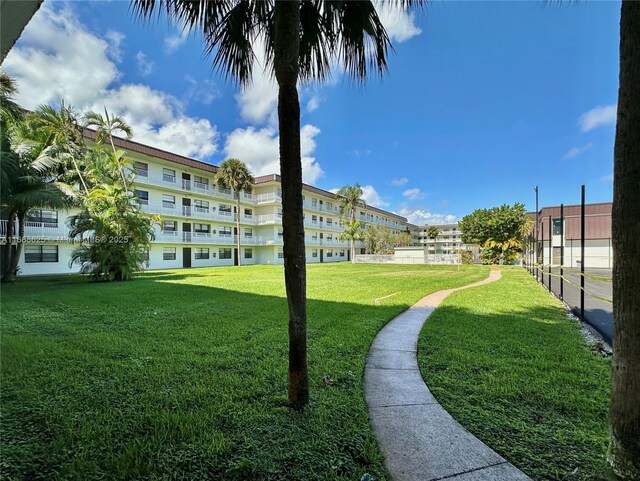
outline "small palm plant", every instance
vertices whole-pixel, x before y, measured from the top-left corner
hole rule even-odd
[[[437,238],[440,234],[440,230],[437,226],[432,226],[427,229],[427,236],[434,241],[434,248],[437,254],[437,245],[436,240]]]
[[[241,194],[242,192],[251,190],[254,183],[254,179],[245,163],[238,159],[232,158],[223,161],[220,165],[215,175],[214,180],[220,187],[233,190],[236,203],[236,230],[237,262],[239,267],[241,264],[241,238],[240,227],[241,205]]]
[[[357,182],[354,186],[346,185],[339,190],[336,194],[340,202],[340,213],[342,218],[342,222],[346,230],[337,237],[341,240],[350,240],[351,261],[355,264],[355,241],[363,239],[361,229],[365,226],[363,222],[356,219],[356,213],[358,208],[362,207],[366,207],[366,203],[362,198],[363,194],[363,190]]]

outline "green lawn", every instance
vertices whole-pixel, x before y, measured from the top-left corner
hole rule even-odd
[[[385,323],[425,294],[486,278],[489,268],[465,266],[458,272],[454,266],[309,265],[309,349],[312,402],[302,416],[286,408],[287,316],[282,268],[276,265],[149,272],[127,283],[93,284],[80,277],[25,278],[2,288],[1,360],[2,364],[0,463],[3,479],[151,480],[248,479],[281,479],[302,480],[359,479],[365,472],[387,479],[369,423],[361,387],[363,365],[372,338]],[[605,391],[592,401],[599,414]],[[372,299],[397,292],[401,293],[374,304]],[[335,382],[324,383],[323,376],[329,376]],[[598,372],[605,378],[605,363]]]
[[[610,390],[610,360],[595,355],[587,349],[579,330],[579,323],[568,318],[559,301],[552,297],[523,270],[505,268],[501,281],[481,287],[462,291],[449,296],[428,320],[422,331],[419,344],[419,364],[426,382],[438,400],[461,424],[535,480],[574,480],[593,481],[604,479],[604,466],[608,432],[607,415]]]

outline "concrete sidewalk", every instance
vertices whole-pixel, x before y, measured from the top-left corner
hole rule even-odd
[[[416,359],[418,337],[423,324],[427,318],[446,296],[456,291],[497,281],[501,277],[500,270],[492,270],[486,280],[459,288],[440,291],[425,297],[409,309],[392,320],[378,333],[371,346],[365,369],[364,389],[372,426],[379,444],[385,455],[385,463],[394,480],[429,481],[449,480],[458,481],[531,481],[528,477],[467,431],[448,414],[432,395],[423,380]]]

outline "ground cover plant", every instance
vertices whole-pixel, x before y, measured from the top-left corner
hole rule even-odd
[[[522,269],[502,268],[503,277],[500,281],[484,286],[455,293],[446,299],[424,325],[419,342],[419,364],[425,381],[439,402],[467,429],[535,480],[573,480],[594,481],[603,479],[608,438],[607,417],[611,382],[610,359],[596,355],[586,347],[578,322],[568,318],[563,306]]]
[[[80,276],[24,278],[2,289],[1,386],[1,422],[0,441],[2,478],[10,480],[37,479],[118,480],[279,479],[304,480],[359,479],[366,471],[381,480],[388,478],[369,424],[362,392],[362,372],[369,345],[379,328],[418,299],[431,292],[480,280],[489,275],[487,267],[356,265],[345,263],[309,265],[309,345],[311,402],[302,415],[287,408],[287,311],[282,266],[247,266],[147,272],[126,283],[95,284]],[[375,304],[372,299],[398,293]]]

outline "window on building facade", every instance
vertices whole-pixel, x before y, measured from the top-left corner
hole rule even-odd
[[[312,252],[312,256],[313,258],[317,258],[318,256],[318,251],[317,249],[313,249]]]
[[[326,236],[326,240],[329,241],[333,241],[333,234],[327,234]]]
[[[209,234],[211,231],[211,226],[208,224],[199,223],[195,223],[193,224],[194,228],[194,232],[199,233],[204,233]]]
[[[222,259],[230,259],[232,258],[231,249],[229,248],[220,248],[219,251],[219,258]]]
[[[283,212],[281,208],[280,207],[277,211],[277,216],[278,218],[282,218],[283,214]]]
[[[24,246],[25,258],[25,263],[35,263],[58,262],[58,245],[30,245],[28,244]]]
[[[283,231],[282,229],[278,229],[278,230],[277,234],[278,238],[283,238]]]
[[[245,248],[244,251],[244,258],[247,259],[252,259],[253,255],[253,252],[251,248]]]
[[[137,176],[140,177],[148,177],[148,164],[143,162],[136,161],[134,165],[135,171]]]
[[[278,253],[278,258],[280,259],[284,258],[284,254],[283,251],[279,250]]]
[[[195,259],[209,259],[210,255],[209,254],[209,248],[195,248],[194,255],[195,255]]]
[[[562,222],[560,218],[556,218],[558,219],[553,219],[552,230],[554,236],[557,235],[561,235],[562,231]]]
[[[163,168],[163,181],[168,182],[175,183],[176,181],[176,171],[171,169]]]
[[[244,235],[245,238],[252,238],[253,236],[253,229],[251,228],[245,228]]]
[[[54,210],[38,209],[32,209],[28,211],[25,220],[27,222],[34,222],[42,225],[46,227],[58,227],[58,212]]]
[[[231,213],[232,211],[232,207],[231,205],[223,204],[219,204],[219,211],[222,213]]]
[[[172,209],[175,208],[175,196],[171,195],[163,194],[162,199],[162,203],[164,208],[168,208]]]
[[[252,218],[253,214],[253,210],[249,208],[245,208],[244,210],[244,214],[245,218]]]
[[[230,195],[232,194],[232,192],[230,188],[227,188],[219,186],[218,187],[219,192],[223,194]]]
[[[331,250],[327,250],[326,255],[327,258],[333,257],[333,252]]]
[[[227,237],[231,236],[231,227],[226,226],[225,227],[221,227],[218,231],[221,236]]]
[[[203,189],[207,189],[209,184],[209,180],[206,178],[199,176],[194,176],[194,186],[197,188]]]
[[[138,190],[136,190],[138,189],[134,190],[134,194],[137,199],[138,204],[141,205],[148,205],[149,197],[149,195],[148,191]]]
[[[176,232],[177,230],[177,221],[163,221],[162,226],[162,230],[165,232]]]
[[[329,218],[327,218],[326,221],[327,226],[332,226],[333,224],[333,219]]]
[[[176,248],[172,247],[164,247],[163,250],[163,260],[176,260]]]
[[[310,221],[314,224],[317,224],[318,220],[318,216],[316,215],[312,215],[312,220]]]
[[[194,206],[196,211],[199,212],[208,212],[209,210],[209,203],[208,201],[200,200],[194,200]]]
[[[312,198],[312,206],[313,208],[317,208],[318,203],[318,199],[314,198]]]
[[[345,252],[344,250],[340,250],[339,255],[340,257],[344,257],[345,256]]]

